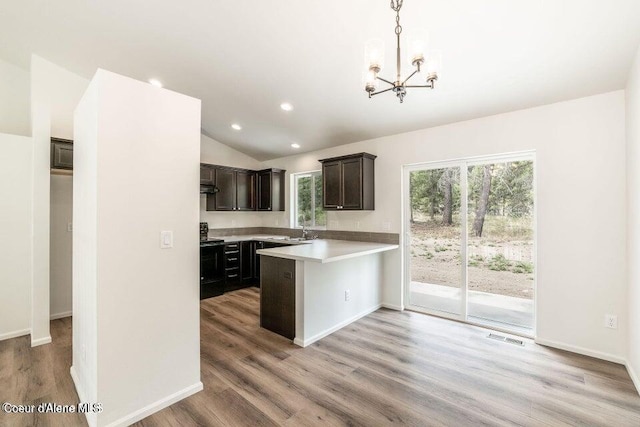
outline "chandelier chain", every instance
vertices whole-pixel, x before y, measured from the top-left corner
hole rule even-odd
[[[402,6],[403,0],[391,0],[391,7],[396,13],[396,21],[395,34],[399,36],[400,35],[402,31],[402,27],[400,24],[400,19],[399,12]]]

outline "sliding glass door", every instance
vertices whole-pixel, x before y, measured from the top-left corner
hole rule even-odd
[[[410,299],[413,305],[427,309],[458,315],[462,314],[463,281],[461,265],[462,240],[460,171],[459,167],[414,170],[409,172],[411,208],[410,213],[410,228],[411,232]]]
[[[534,159],[532,153],[405,166],[405,202],[406,287],[407,307],[414,309],[526,335],[533,335],[535,290],[534,194]]]

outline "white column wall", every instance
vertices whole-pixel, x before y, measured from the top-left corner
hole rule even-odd
[[[201,389],[199,341],[199,243],[197,236],[199,217],[198,195],[200,151],[200,101],[195,99],[99,69],[90,85],[89,91],[76,111],[76,140],[78,155],[74,157],[74,220],[76,224],[73,255],[74,291],[80,299],[83,294],[96,303],[77,322],[74,315],[74,328],[95,330],[95,396],[106,410],[96,416],[96,425],[128,425]],[[173,231],[173,248],[160,249],[160,231]],[[82,342],[74,342],[74,368],[78,357],[82,359]],[[90,248],[77,247],[82,237]],[[84,338],[85,342],[92,340],[90,331]],[[86,359],[93,361],[93,355],[87,354]],[[96,98],[90,103],[92,92]]]

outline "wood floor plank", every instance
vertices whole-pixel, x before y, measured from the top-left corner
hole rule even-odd
[[[259,289],[250,287],[201,302],[201,376],[205,389],[138,422],[137,426],[317,426],[439,425],[544,426],[640,426],[640,398],[623,366],[538,345],[526,339],[523,347],[487,339],[488,330],[482,328],[415,313],[381,309],[303,349],[293,345],[290,341],[259,327]],[[65,318],[51,322],[52,344],[31,348],[29,336],[0,341],[0,400],[18,403],[40,402],[77,403],[78,399],[69,371],[72,353],[72,320]],[[84,426],[87,422],[81,414],[46,414],[10,415],[0,413],[0,426]]]

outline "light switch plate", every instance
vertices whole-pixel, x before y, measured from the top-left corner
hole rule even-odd
[[[172,231],[161,231],[160,236],[160,248],[163,249],[172,248],[173,246],[173,236]]]

